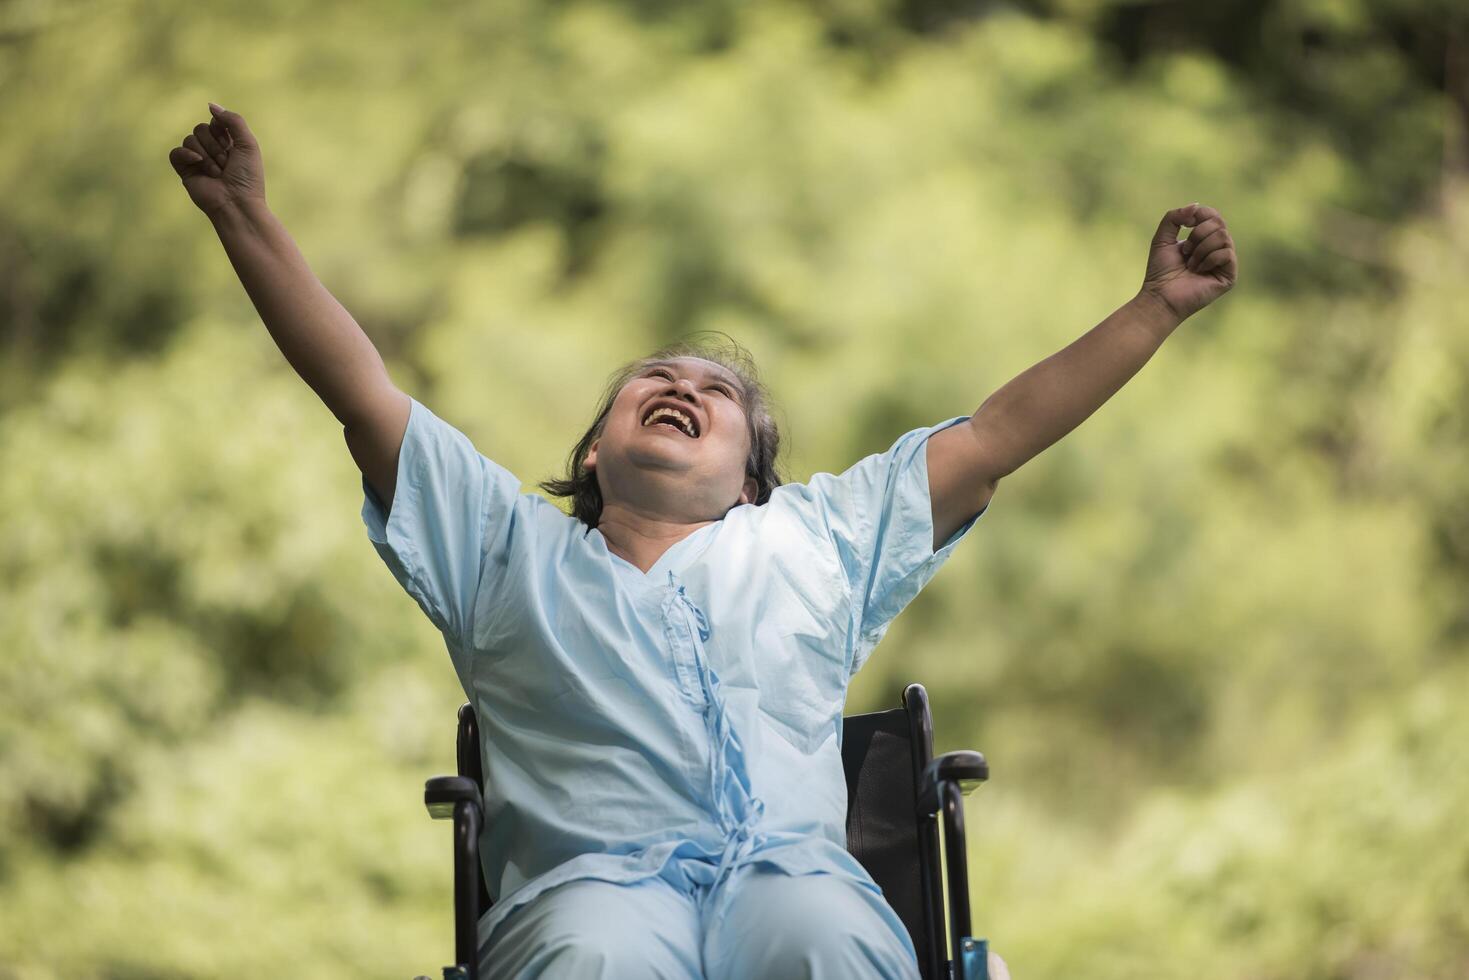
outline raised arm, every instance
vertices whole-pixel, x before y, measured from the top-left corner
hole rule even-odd
[[[266,203],[262,160],[257,139],[239,114],[218,108],[210,123],[200,123],[169,157],[195,204],[209,217],[234,268],[272,338],[290,364],[342,424],[349,450],[365,477],[384,503],[391,507],[399,449],[408,422],[410,399],[393,385],[380,354],[353,318],[311,271],[297,245]]]
[[[986,399],[968,422],[947,428],[929,438],[927,451],[935,550],[989,501],[999,481],[1074,429],[1131,379],[1183,320],[1233,287],[1238,271],[1232,239],[1217,209],[1192,205],[1167,211],[1152,242],[1144,283],[1138,294],[1073,343],[1018,375]],[[1180,227],[1194,228],[1187,240],[1177,241]]]

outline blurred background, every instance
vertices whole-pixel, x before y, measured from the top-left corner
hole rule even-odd
[[[262,144],[268,199],[320,277],[381,349],[393,378],[526,484],[559,474],[614,367],[697,329],[722,329],[753,352],[777,401],[791,478],[843,469],[912,428],[973,411],[998,386],[1081,335],[1136,293],[1162,212],[1195,200],[1220,209],[1237,244],[1240,284],[1177,331],[1135,378],[1088,422],[1001,483],[988,514],[896,624],[851,689],[848,713],[891,707],[911,680],[932,692],[938,749],[982,748],[995,775],[967,804],[975,932],[990,937],[1018,978],[1460,978],[1469,964],[1469,247],[1469,32],[1460,0],[1271,0],[1209,5],[1138,0],[863,0],[354,3],[0,0],[0,915],[0,978],[404,977],[437,971],[452,956],[450,833],[423,810],[423,779],[451,771],[459,687],[440,636],[374,553],[361,520],[361,482],[336,421],[280,354],[167,158],[214,101],[243,114]]]

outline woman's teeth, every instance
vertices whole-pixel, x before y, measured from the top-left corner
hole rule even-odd
[[[642,423],[643,427],[661,422],[665,424],[673,424],[690,437],[695,437],[692,420],[677,410],[661,406],[652,412]]]

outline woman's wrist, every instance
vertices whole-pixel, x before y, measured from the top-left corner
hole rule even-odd
[[[1144,288],[1127,304],[1135,313],[1139,322],[1156,334],[1160,342],[1168,337],[1181,324],[1183,320],[1165,299],[1149,290]]]
[[[269,207],[264,198],[232,199],[223,205],[205,214],[222,234],[227,229],[241,229],[247,227],[257,227],[263,217],[269,214]]]

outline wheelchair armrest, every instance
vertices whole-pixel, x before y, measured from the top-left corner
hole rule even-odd
[[[933,816],[939,808],[938,784],[946,780],[957,781],[962,796],[967,796],[989,777],[989,768],[984,756],[977,751],[957,750],[936,757],[927,765],[921,775],[918,790],[918,812],[921,817]]]
[[[965,837],[963,799],[989,777],[989,767],[983,755],[976,751],[960,750],[937,756],[925,768],[921,775],[918,790],[918,808],[920,819],[932,818],[942,810],[945,835],[945,858],[949,911],[951,968],[957,980],[978,980],[987,976],[985,944],[972,938],[967,871],[967,850]]]
[[[461,776],[439,776],[428,779],[425,786],[425,804],[431,817],[435,819],[453,819],[456,804],[462,801],[482,805],[478,788],[472,779]]]
[[[462,776],[438,776],[426,780],[424,799],[430,816],[436,819],[452,819],[454,823],[454,858],[455,964],[444,968],[444,980],[477,980],[477,926],[479,915],[479,839],[483,809],[481,791],[475,780]]]

